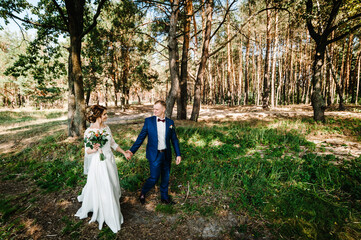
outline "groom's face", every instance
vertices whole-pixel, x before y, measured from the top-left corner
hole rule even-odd
[[[164,118],[165,113],[165,109],[162,105],[158,103],[159,104],[155,104],[153,107],[154,115],[160,118]]]

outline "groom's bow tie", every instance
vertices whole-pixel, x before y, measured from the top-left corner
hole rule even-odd
[[[161,122],[165,122],[165,119],[159,119],[158,117],[158,122],[161,121]]]

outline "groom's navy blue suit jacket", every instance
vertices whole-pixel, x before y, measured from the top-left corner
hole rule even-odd
[[[130,150],[133,154],[137,151],[142,144],[146,137],[148,136],[148,142],[146,148],[146,158],[153,163],[156,159],[158,151],[158,144],[157,121],[157,116],[153,116],[145,119],[144,125],[137,139],[133,145]],[[179,143],[176,133],[174,125],[174,121],[168,118],[164,118],[166,119],[165,125],[166,123],[166,131],[165,135],[167,151],[166,152],[166,159],[170,161],[172,156],[170,142],[171,140],[176,154],[176,156],[181,156],[180,152]]]

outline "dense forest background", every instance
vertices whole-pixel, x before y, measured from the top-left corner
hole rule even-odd
[[[221,0],[121,1],[86,1],[68,0],[63,2],[55,1],[13,1],[3,0],[0,5],[0,15],[4,21],[0,35],[1,56],[0,101],[1,106],[15,108],[29,106],[40,108],[62,107],[68,102],[69,135],[79,135],[85,126],[84,115],[86,105],[97,103],[125,108],[132,103],[153,102],[156,98],[168,99],[167,115],[172,116],[174,106],[178,106],[176,115],[178,119],[189,119],[197,121],[201,104],[252,105],[262,105],[265,110],[278,105],[297,104],[312,104],[314,111],[314,119],[323,121],[325,108],[333,104],[338,104],[341,111],[345,103],[360,103],[360,78],[361,48],[360,44],[361,2],[357,0],[337,1],[323,1],[305,0],[293,1],[271,0],[254,1]],[[6,28],[10,20],[17,23],[21,32]],[[36,29],[36,35],[26,35],[25,29]],[[191,116],[187,116],[186,105],[193,105]]]

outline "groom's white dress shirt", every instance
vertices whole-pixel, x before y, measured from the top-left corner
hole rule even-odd
[[[162,150],[166,149],[165,135],[166,129],[166,122],[158,121],[159,117],[157,117],[157,126],[158,142],[158,150]]]

